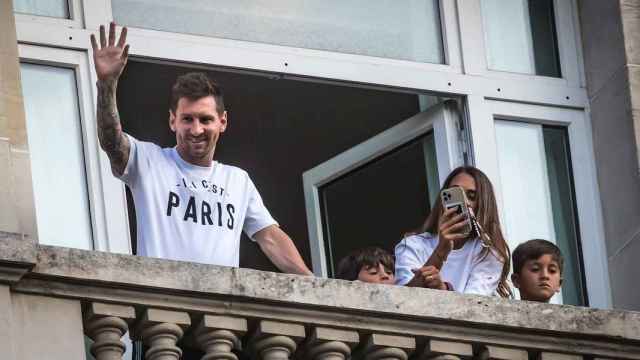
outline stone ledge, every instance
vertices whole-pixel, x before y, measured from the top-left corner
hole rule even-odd
[[[345,310],[397,316],[430,318],[439,321],[455,321],[475,324],[481,326],[523,328],[539,332],[564,333],[572,337],[593,336],[640,341],[640,313],[627,311],[607,310],[536,303],[502,299],[495,297],[473,296],[441,291],[352,282],[217,266],[116,254],[38,245],[37,264],[29,276],[43,278],[54,277],[87,283],[96,282],[128,288],[146,288],[165,289],[169,292],[201,293],[224,299],[230,296],[251,299],[260,302],[273,302],[325,309]]]
[[[0,231],[0,282],[7,283],[13,283],[18,281],[28,272],[34,267],[37,261],[37,251],[35,242],[23,237],[23,235],[19,234]]]

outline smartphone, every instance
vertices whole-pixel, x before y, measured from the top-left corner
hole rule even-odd
[[[444,209],[447,210],[452,208],[456,209],[455,214],[463,214],[466,224],[461,230],[461,233],[466,234],[470,234],[473,230],[470,218],[469,210],[467,205],[468,203],[465,192],[462,187],[456,186],[442,190],[440,195]]]

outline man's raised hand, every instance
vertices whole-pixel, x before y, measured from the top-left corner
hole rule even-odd
[[[100,25],[100,46],[97,42],[94,34],[91,35],[91,42],[93,51],[93,55],[96,73],[99,80],[105,81],[110,80],[117,80],[121,74],[126,64],[128,57],[129,46],[126,42],[127,32],[127,28],[123,26],[117,45],[115,41],[116,37],[116,25],[112,21],[109,26],[109,34],[107,39],[104,26]]]
[[[117,44],[115,40],[116,36],[116,23],[111,22],[109,28],[109,35],[107,40],[104,26],[100,25],[100,46],[98,46],[95,36],[91,34],[91,41],[96,72],[98,79],[96,84],[97,90],[97,102],[96,106],[98,138],[102,148],[107,154],[110,160],[112,171],[116,176],[121,176],[128,162],[130,147],[129,140],[123,133],[116,102],[116,95],[118,79],[127,63],[129,45],[125,46],[126,42],[127,28],[123,28]]]

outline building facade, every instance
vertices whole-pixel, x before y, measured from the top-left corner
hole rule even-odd
[[[81,358],[85,354],[83,333],[91,338],[96,359],[120,358],[126,346],[117,340],[127,331],[154,350],[146,358],[177,359],[179,338],[214,358],[230,358],[229,350],[242,347],[257,358],[349,358],[444,358],[546,359],[639,358],[640,330],[639,310],[640,201],[640,4],[634,0],[459,0],[393,1],[223,1],[71,0],[49,1],[1,0],[0,5],[0,169],[0,331],[0,341],[8,359]],[[427,215],[447,174],[458,165],[474,165],[487,173],[496,190],[503,228],[512,248],[530,238],[547,238],[561,247],[567,262],[562,293],[552,301],[600,309],[538,304],[401,288],[392,288],[135,257],[135,209],[124,186],[113,177],[95,136],[95,83],[89,35],[110,21],[129,27],[130,59],[119,85],[118,101],[125,131],[141,139],[172,147],[174,139],[167,129],[168,90],[177,74],[204,70],[224,86],[231,124],[215,157],[248,170],[275,218],[287,230],[318,277],[331,277],[336,259],[355,248],[374,244],[389,249]],[[264,270],[274,269],[252,243],[244,241],[240,266]]]
[[[110,21],[129,27],[130,60],[119,86],[118,100],[125,130],[138,138],[172,147],[172,135],[166,131],[168,89],[176,75],[190,70],[206,71],[226,87],[231,126],[216,155],[219,159],[248,169],[274,216],[291,235],[318,276],[331,276],[336,259],[357,247],[374,244],[391,249],[405,231],[421,223],[447,174],[458,165],[475,165],[488,175],[496,189],[503,226],[511,248],[530,238],[548,238],[560,246],[568,262],[563,292],[554,302],[605,308],[640,309],[640,289],[633,285],[640,271],[634,256],[640,255],[640,168],[638,153],[640,130],[638,50],[639,6],[636,1],[549,1],[452,0],[410,1],[400,8],[395,2],[272,2],[258,1],[212,3],[204,1],[163,2],[120,0],[4,1],[2,11],[2,108],[0,128],[4,174],[0,230],[43,244],[130,254],[135,247],[135,210],[122,184],[113,177],[95,136],[95,84],[89,35]],[[241,265],[266,270],[273,269],[254,246],[244,242]]]

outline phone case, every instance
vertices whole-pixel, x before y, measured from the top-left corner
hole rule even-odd
[[[463,229],[463,233],[467,234],[472,232],[473,230],[470,219],[469,211],[467,205],[468,204],[464,190],[461,187],[456,186],[442,190],[441,195],[442,204],[445,210],[452,208],[456,208],[456,214],[464,214],[466,221],[466,225]]]

